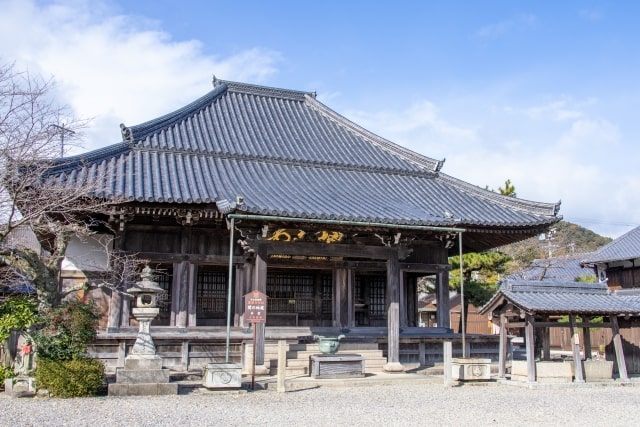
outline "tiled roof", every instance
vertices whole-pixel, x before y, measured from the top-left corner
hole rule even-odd
[[[506,277],[504,279],[547,281],[565,281],[572,282],[578,277],[584,276],[595,278],[595,274],[592,268],[584,266],[580,262],[590,254],[581,253],[565,256],[540,259],[536,259],[528,266],[521,270]]]
[[[136,126],[122,126],[123,141],[116,145],[60,161],[48,179],[73,187],[84,180],[96,185],[95,195],[127,202],[210,204],[243,196],[244,204],[236,208],[245,213],[311,218],[376,222],[395,224],[443,226],[503,227],[511,232],[530,232],[557,222],[559,203],[541,203],[503,196],[440,173],[443,162],[418,154],[367,131],[318,102],[312,93],[215,80],[213,90],[202,98],[170,114]]]
[[[632,260],[640,257],[640,227],[637,227],[619,237],[588,256],[582,261],[586,263],[613,262],[613,261]]]
[[[614,291],[614,295],[618,296],[626,300],[630,303],[634,305],[638,308],[638,311],[640,311],[640,288],[634,288],[630,289],[621,289]]]
[[[484,313],[494,310],[506,301],[511,303],[528,313],[567,314],[614,314],[619,315],[623,314],[640,315],[640,306],[618,295],[612,294],[605,283],[561,282],[528,281],[524,280],[506,280],[501,283],[500,288],[492,298],[479,312]]]

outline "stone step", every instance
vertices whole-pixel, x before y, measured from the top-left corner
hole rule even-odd
[[[378,350],[379,348],[378,344],[374,342],[341,342],[340,351],[345,352],[354,352],[364,350]],[[317,343],[293,343],[288,346],[290,351],[313,351],[317,353],[319,351],[319,347]]]

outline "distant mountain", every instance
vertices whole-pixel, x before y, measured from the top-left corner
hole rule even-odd
[[[513,267],[516,269],[523,268],[528,265],[535,259],[563,256],[580,253],[586,253],[591,252],[599,248],[612,241],[611,238],[601,236],[590,230],[575,224],[564,221],[560,221],[546,233],[537,237],[530,238],[520,242],[498,248],[497,250],[510,256],[515,261]]]

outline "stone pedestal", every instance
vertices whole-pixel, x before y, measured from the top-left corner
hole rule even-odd
[[[310,365],[309,369],[310,375],[314,378],[343,378],[364,377],[365,371],[364,359],[361,355],[355,354],[341,354],[339,355],[325,354],[310,355]]]
[[[585,381],[602,381],[611,380],[613,377],[613,361],[601,360],[584,360]]]
[[[538,361],[536,364],[536,383],[571,383],[573,379],[574,364],[572,362],[554,361]],[[513,361],[511,371],[511,381],[528,382],[527,361]]]
[[[486,381],[490,380],[490,369],[491,359],[477,358],[452,358],[452,380],[473,381]]]
[[[30,377],[18,376],[19,377],[6,378],[4,384],[4,389],[5,393],[14,395],[21,394],[26,394],[35,393],[34,378]]]
[[[170,383],[170,374],[168,369],[162,368],[162,359],[157,356],[139,356],[131,355],[126,358],[124,368],[116,368],[116,383],[109,384],[108,389],[108,394],[115,396],[152,395],[169,395],[178,393],[178,384],[174,383]]]
[[[208,363],[204,369],[203,376],[203,384],[206,388],[217,389],[225,389],[240,388],[242,384],[242,365],[234,363]]]

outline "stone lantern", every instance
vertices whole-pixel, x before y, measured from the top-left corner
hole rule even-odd
[[[108,385],[109,395],[123,396],[132,395],[155,395],[178,394],[178,383],[171,383],[169,370],[162,367],[162,358],[156,354],[156,349],[150,333],[150,323],[159,313],[158,296],[163,290],[153,279],[153,271],[146,265],[141,274],[141,281],[137,282],[128,290],[136,299],[132,314],[139,323],[139,329],[134,346],[126,357],[124,367],[116,368],[116,382]]]
[[[132,355],[141,355],[156,356],[156,349],[150,334],[150,323],[159,313],[158,302],[158,295],[164,291],[157,283],[153,281],[153,273],[150,267],[146,265],[141,274],[141,281],[137,282],[128,291],[136,297],[135,307],[131,310],[134,317],[139,323],[139,329],[136,341],[131,352]]]

